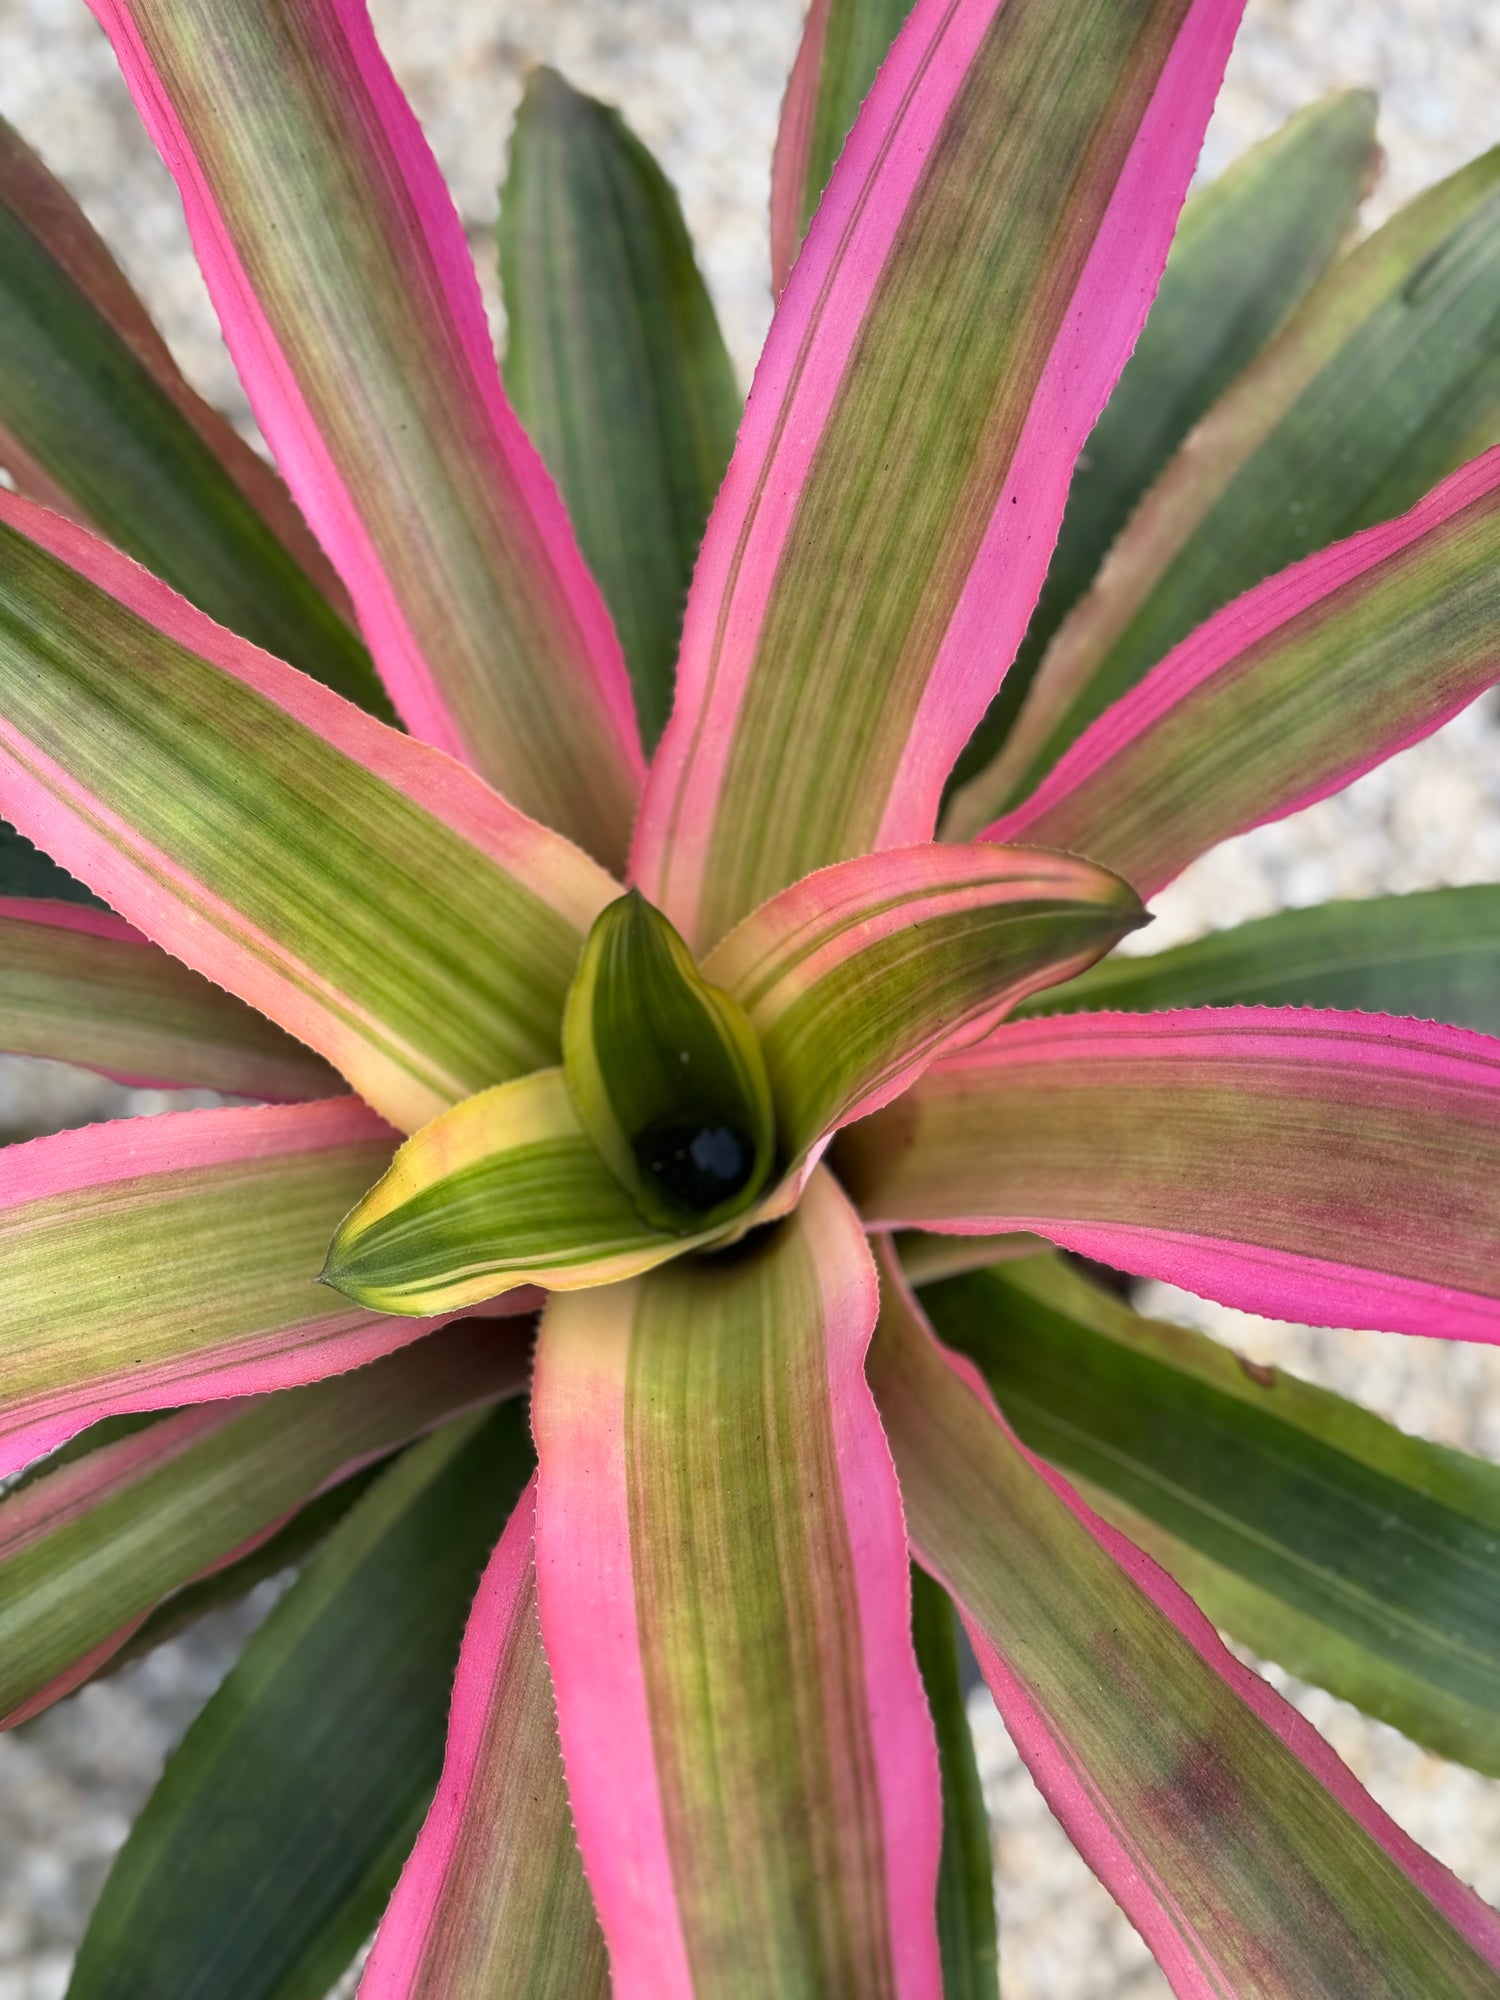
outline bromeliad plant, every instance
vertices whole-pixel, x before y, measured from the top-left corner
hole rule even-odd
[[[273,1569],[301,1573],[177,1754],[117,1863],[77,1962],[73,1998],[317,2000],[375,1928],[366,1996],[994,1995],[988,1849],[959,1691],[953,1606],[1044,1794],[1184,1996],[1435,2000],[1500,1994],[1500,1919],[1400,1833],[1296,1714],[1223,1649],[1214,1622],[1481,1770],[1500,1771],[1500,1474],[1136,1312],[1055,1249],[1294,1319],[1475,1340],[1500,1336],[1500,1041],[1500,889],[1466,889],[1295,913],[1155,957],[1107,957],[1157,890],[1214,842],[1322,797],[1447,719],[1500,675],[1500,157],[1479,160],[1342,255],[1374,158],[1372,105],[1353,94],[1311,108],[1177,216],[1237,22],[1237,0],[918,0],[814,0],[773,172],[777,311],[745,417],[670,189],[618,117],[542,72],[521,108],[501,225],[508,401],[458,222],[356,0],[92,0],[181,193],[205,275],[284,486],[189,389],[83,218],[14,136],[0,158],[0,443],[18,494],[0,496],[0,807],[10,819],[0,1023],[9,1048],[257,1102],[62,1133],[0,1155],[4,1463],[39,1465],[0,1504],[0,1711],[19,1721]]]

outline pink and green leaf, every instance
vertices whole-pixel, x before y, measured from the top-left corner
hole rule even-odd
[[[92,0],[151,135],[177,178],[198,257],[256,415],[292,491],[346,583],[387,688],[414,733],[477,767],[523,810],[563,828],[609,864],[622,862],[642,766],[627,678],[608,615],[579,554],[555,490],[504,397],[463,229],[427,145],[377,46],[362,0],[293,0],[273,8],[242,0]]]
[[[919,1286],[1047,1252],[1050,1247],[1042,1237],[1022,1232],[953,1235],[906,1229],[893,1238],[908,1283]]]
[[[1289,1320],[1491,1341],[1500,1340],[1500,1042],[1468,1031],[1382,1016],[1236,1007],[1151,1015],[1081,1015],[1007,1024],[980,1046],[935,1065],[901,1101],[849,1133],[839,1166],[869,1224],[969,1231],[1027,1230],[1114,1268],[1165,1279],[1218,1301]]]
[[[338,1076],[317,1057],[251,1009],[174,960],[118,917],[72,903],[0,897],[0,1050],[84,1066],[125,1082],[171,1088],[213,1088],[228,1094],[283,1102],[334,1095],[342,1089]]]
[[[12,1726],[60,1697],[89,1675],[172,1592],[248,1551],[320,1490],[466,1408],[515,1392],[525,1382],[526,1344],[489,1326],[463,1326],[335,1379],[264,1398],[230,1398],[171,1415],[31,1482],[0,1504],[0,1726]]]
[[[97,529],[219,621],[388,720],[394,713],[349,617],[343,588],[277,475],[184,380],[139,299],[77,205],[14,131],[0,120],[0,461],[22,493]]]
[[[1105,566],[1058,631],[1003,751],[953,807],[951,829],[970,833],[1029,794],[1082,731],[1215,611],[1273,573],[1345,536],[1405,511],[1468,456],[1500,440],[1500,370],[1495,345],[1500,318],[1500,147],[1420,196],[1329,273],[1278,337],[1210,411],[1123,527]]]
[[[1367,1710],[1438,1753],[1495,1776],[1500,1767],[1500,1466],[1414,1436],[1346,1399],[1274,1368],[1258,1366],[1211,1336],[1141,1315],[1052,1253],[921,1288],[920,1300],[941,1338],[974,1360],[1022,1441],[1073,1479],[1091,1506],[1169,1569],[1214,1623],[1263,1657]]]
[[[470,1615],[453,1692],[446,1757],[436,1798],[382,1921],[359,1991],[362,2000],[453,2000],[454,1995],[483,1994],[498,2000],[604,2000],[611,1990],[608,1960],[578,1854],[559,1749],[552,1686],[537,1620],[537,1584],[532,1552],[536,1510],[534,1478],[526,1489],[487,1567]]]
[[[904,1521],[887,1449],[863,1375],[877,1307],[875,1275],[856,1220],[829,1177],[815,1175],[795,1216],[732,1262],[677,1264],[629,1285],[551,1300],[541,1332],[532,1400],[538,1452],[537,1573],[542,1631],[553,1673],[573,1817],[621,2000],[852,1993],[936,1999],[940,1989],[934,1905],[939,1849],[938,1765],[912,1648]]]
[[[785,287],[802,241],[860,109],[910,9],[911,0],[812,0],[784,98],[773,157],[770,214],[772,285],[778,299]]]
[[[108,1677],[186,1632],[203,1617],[242,1603],[261,1583],[302,1569],[384,1470],[389,1460],[377,1460],[328,1488],[299,1509],[263,1541],[176,1592],[150,1613],[100,1669],[100,1678]],[[63,1454],[56,1454],[30,1470],[34,1475]],[[84,1433],[72,1443],[87,1447],[90,1433]]]
[[[388,1162],[396,1135],[356,1099],[337,1098],[287,1107],[184,1112],[91,1127],[6,1148],[0,1155],[0,1292],[7,1304],[0,1336],[0,1473],[13,1470],[102,1417],[300,1385],[371,1361],[429,1330],[411,1321],[381,1318],[319,1287],[316,1280],[329,1237],[343,1212]]]
[[[1307,1723],[1259,1678],[1235,1661],[1184,1593],[1013,1440],[971,1366],[937,1345],[889,1258],[870,1374],[898,1467],[915,1551],[957,1600],[1006,1725],[1051,1806],[1084,1856],[1135,1923],[1182,2000],[1489,2000],[1500,1964],[1500,1918],[1390,1822]]]
[[[946,1043],[981,1035],[1027,994],[1072,976],[1146,919],[1133,893],[1120,879],[1073,857],[1026,848],[928,845],[863,857],[819,871],[776,896],[738,926],[704,961],[704,974],[738,999],[759,1035],[769,1072],[783,1163],[796,1172],[838,1126],[896,1097]]]
[[[450,758],[388,728],[219,627],[114,550],[17,497],[0,494],[0,810],[150,938],[323,1054],[384,1115],[409,1130],[472,1091],[558,1058],[562,1004],[588,927],[617,885],[568,841],[523,817]]]
[[[1345,245],[1361,202],[1378,174],[1382,156],[1375,134],[1377,104],[1371,92],[1340,91],[1304,108],[1187,200],[1151,312],[1136,347],[1075,467],[1063,524],[1025,639],[994,701],[949,778],[949,797],[986,766],[1005,741],[1055,630],[1095,578],[1108,551],[1143,496],[1189,433],[1274,336]],[[1411,492],[1412,499],[1439,475],[1435,472]]]
[[[1144,321],[1238,17],[1238,0],[1135,0],[1105,9],[1071,0],[920,0],[860,115],[775,319],[729,472],[711,518],[687,613],[675,711],[654,766],[636,836],[635,877],[698,951],[708,947],[766,898],[812,870],[868,850],[930,839],[946,773],[995,691],[1025,628],[1058,526],[1074,459]],[[1055,171],[1059,155],[1080,163],[1071,176]]]
[[[1035,842],[1079,852],[1115,869],[1149,898],[1201,852],[1232,835],[1293,812],[1330,794],[1440,726],[1500,677],[1500,452],[1500,445],[1462,468],[1399,520],[1371,527],[1267,580],[1203,624],[1083,734],[1024,803],[987,828],[984,838]]]
[[[339,1982],[385,1908],[423,1821],[441,1770],[450,1694],[475,1585],[534,1466],[525,1406],[516,1398],[454,1420],[386,1466],[279,1601],[175,1752],[115,1861],[81,1944],[71,1986],[73,2000],[120,2000],[121,1995],[184,1995],[196,1985],[225,2000],[311,2000]],[[563,1793],[553,1729],[553,1785]],[[520,1922],[545,1927],[545,1910]]]

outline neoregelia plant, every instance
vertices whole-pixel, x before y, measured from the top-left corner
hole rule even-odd
[[[1190,2000],[1472,2000],[1500,1993],[1500,1919],[1403,1835],[1208,1620],[1483,1770],[1500,1771],[1500,1474],[1133,1311],[1061,1251],[1292,1319],[1466,1339],[1500,1338],[1500,1042],[1500,889],[1461,890],[1295,913],[1153,958],[1108,957],[1157,890],[1214,842],[1326,795],[1454,714],[1500,675],[1500,157],[1477,161],[1343,255],[1374,160],[1372,104],[1355,93],[1313,107],[1178,214],[1237,22],[1234,0],[917,0],[813,0],[772,176],[776,316],[745,415],[671,191],[619,118],[542,72],[521,108],[501,226],[508,401],[458,220],[356,0],[91,0],[180,190],[208,286],[284,486],[185,385],[107,252],[17,138],[0,153],[0,642],[0,806],[7,818],[0,1031],[8,1048],[257,1102],[66,1132],[0,1154],[0,1431],[8,1470],[43,1459],[0,1504],[0,1713],[19,1721],[275,1568],[301,1574],[177,1754],[117,1863],[76,1966],[73,2000],[317,2000],[374,1928],[370,1998],[994,1995],[988,1852],[959,1692],[953,1609],[1050,1805]]]

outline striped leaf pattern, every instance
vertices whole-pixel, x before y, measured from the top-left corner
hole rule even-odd
[[[1143,1015],[1064,1016],[1004,1026],[979,1047],[938,1063],[899,1103],[852,1130],[838,1164],[869,1223],[1033,1232],[1109,1266],[1178,1283],[1211,1299],[1297,1321],[1492,1341],[1500,1338],[1500,1217],[1493,1196],[1500,1164],[1500,1043],[1479,1034],[1400,1019],[1309,1010],[1240,1008]]]
[[[106,912],[42,899],[0,898],[0,1047],[7,1052],[73,1063],[127,1082],[173,1088],[207,1087],[231,1094],[284,1102],[338,1094],[343,1085],[328,1066],[261,1016],[159,950],[132,927]]]
[[[1279,337],[1203,420],[1111,546],[1109,563],[1060,629],[1002,754],[953,809],[953,827],[974,829],[1028,794],[1082,731],[1212,613],[1262,579],[1347,534],[1402,513],[1458,464],[1500,439],[1500,154],[1499,147],[1416,200],[1330,272]]]
[[[867,850],[930,839],[946,774],[996,689],[1026,626],[1061,515],[1072,463],[1143,323],[1238,17],[1237,0],[1005,0],[919,0],[854,129],[773,325],[733,459],[709,525],[688,607],[675,710],[645,793],[632,864],[641,888],[701,951],[762,901],[813,869]],[[1059,154],[1081,163],[1072,177],[1054,171]]]
[[[1442,725],[1500,676],[1500,445],[1456,473],[1399,520],[1368,529],[1268,580],[1212,617],[1084,733],[1027,801],[986,829],[985,839],[1032,841],[1080,852],[1120,872],[1147,898],[1216,842],[1316,802]]]
[[[1370,1799],[1313,1730],[1269,1686],[1234,1660],[1183,1592],[1013,1441],[971,1368],[939,1348],[890,1260],[883,1269],[882,1316],[870,1367],[899,1471],[916,1553],[954,1595],[1009,1731],[1057,1816],[1144,1937],[1182,2000],[1490,2000],[1500,1965],[1500,1917],[1415,1846]]]
[[[471,1091],[558,1058],[563,1000],[589,925],[617,888],[580,850],[520,814],[449,758],[393,731],[220,628],[104,544],[30,504],[0,493],[0,807],[147,935],[315,1048],[391,1121],[410,1130]]]
[[[829,1178],[817,1175],[793,1219],[737,1261],[671,1268],[625,1286],[552,1300],[543,1321],[532,1397],[539,1462],[537,1565],[542,1630],[552,1668],[574,1819],[621,2000],[850,1993],[936,1999],[941,1990],[933,1912],[939,1853],[939,1773],[911,1641],[908,1569],[900,1502],[862,1368],[876,1308],[875,1276],[856,1219]]]
[[[92,0],[147,127],[179,183],[198,257],[253,408],[290,488],[344,579],[394,703],[415,734],[476,766],[522,809],[566,830],[608,865],[622,862],[642,763],[627,679],[609,618],[574,543],[557,495],[503,395],[467,244],[431,154],[376,45],[363,0]]]

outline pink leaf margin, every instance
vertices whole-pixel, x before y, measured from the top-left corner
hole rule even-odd
[[[985,828],[980,840],[1048,840],[1049,819],[1086,791],[1092,780],[1145,737],[1178,707],[1255,648],[1344,588],[1410,549],[1427,534],[1500,491],[1499,444],[1459,468],[1404,515],[1368,528],[1281,571],[1221,609],[1174,648],[1137,686],[1113,704],[1068,749],[1030,797]],[[1222,830],[1220,839],[1294,814],[1339,791],[1440,727],[1482,691],[1482,681],[1261,813]],[[1141,875],[1135,885],[1146,898],[1170,883],[1190,857],[1184,855]]]
[[[1500,1914],[1408,1836],[1375,1802],[1320,1734],[1262,1678],[1233,1658],[1193,1600],[1155,1561],[1091,1511],[1065,1479],[1025,1447],[1008,1426],[975,1364],[940,1343],[891,1255],[882,1258],[882,1278],[901,1292],[906,1310],[931,1342],[949,1372],[979,1400],[1008,1442],[1128,1577],[1183,1636],[1206,1665],[1245,1703],[1486,1962],[1500,1971]],[[1201,1958],[1191,1950],[1164,1899],[1164,1885],[1147,1877],[1025,1683],[953,1592],[978,1661],[1010,1735],[1050,1807],[1093,1872],[1104,1883],[1146,1942],[1181,2000],[1224,2000],[1224,1985],[1206,1974]],[[915,1557],[953,1593],[941,1565],[914,1541]]]
[[[786,89],[773,152],[770,213],[770,243],[773,297],[779,299],[787,284],[801,244],[804,198],[832,0],[812,0]]]
[[[536,1541],[539,1610],[558,1703],[560,1731],[579,1845],[608,1945],[615,1993],[623,2000],[692,2000],[695,1991],[679,1914],[655,1764],[629,1540],[624,1368],[569,1370],[565,1393],[551,1381],[545,1322],[533,1390],[533,1424],[540,1460]],[[940,1790],[931,1720],[912,1650],[909,1572],[903,1560],[892,1568],[890,1549],[906,1547],[906,1526],[893,1459],[863,1366],[879,1311],[879,1284],[857,1220],[826,1174],[812,1180],[798,1222],[809,1230],[824,1292],[826,1356],[835,1451],[855,1582],[882,1825],[895,1988],[904,2000],[941,2000],[942,1985],[933,1915],[941,1838]]]
[[[694,2000],[695,1990],[676,1895],[654,1754],[630,1546],[623,1371],[592,1371],[584,1383],[572,1372],[566,1398],[549,1396],[544,1348],[540,1345],[533,1389],[533,1427],[539,1455],[535,1556],[541,1628],[557,1701],[562,1749],[575,1826],[586,1874],[608,1946],[613,1990],[620,2000]]]
[[[1325,1010],[1241,1006],[1152,1014],[1059,1015],[1007,1024],[983,1042],[938,1063],[929,1073],[940,1086],[1024,1066],[1117,1060],[1123,1074],[1165,1039],[1213,1059],[1315,1066],[1322,1060],[1347,1073],[1392,1076],[1489,1095],[1500,1128],[1500,1041],[1476,1031],[1396,1017]],[[1123,1223],[1076,1222],[1007,1212],[952,1220],[914,1219],[911,1225],[939,1235],[1029,1232],[1113,1268],[1169,1282],[1226,1306],[1296,1322],[1378,1329],[1430,1337],[1500,1343],[1500,1297],[1203,1234]],[[904,1226],[896,1217],[881,1215],[880,1228]]]
[[[417,737],[468,765],[472,757],[373,546],[357,500],[344,481],[297,383],[294,369],[262,308],[185,126],[175,111],[127,0],[87,0],[109,39],[143,122],[178,184],[194,248],[250,404],[300,507],[352,595],[364,632],[399,714]],[[354,60],[396,179],[410,201],[483,420],[500,480],[531,519],[583,638],[599,699],[633,770],[643,774],[644,762],[623,655],[602,599],[587,570],[555,487],[503,393],[476,276],[459,217],[428,144],[375,39],[364,0],[315,0]]]
[[[232,1351],[211,1350],[135,1369],[77,1388],[40,1392],[0,1414],[0,1476],[16,1471],[101,1418],[295,1387],[361,1366],[446,1324],[453,1314],[417,1320],[376,1315],[317,1289],[310,1273],[307,1320],[296,1329],[278,1328],[233,1342]],[[116,1121],[19,1144],[0,1151],[0,1229],[9,1210],[66,1194],[142,1179],[370,1143],[395,1145],[397,1134],[356,1098],[336,1098],[292,1106],[190,1111]]]
[[[734,454],[708,524],[688,601],[673,714],[653,762],[637,827],[630,874],[692,939],[704,863],[736,727],[786,540],[860,332],[935,143],[1002,0],[918,0],[863,106],[781,297],[757,371]],[[1242,10],[1243,0],[1191,0],[1049,358],[991,522],[937,655],[880,825],[877,846],[906,846],[932,838],[944,783],[1019,646],[1050,557],[1077,454],[1131,352],[1150,308]]]
[[[484,1571],[466,1626],[452,1695],[444,1766],[433,1803],[382,1919],[359,1989],[359,2000],[405,2000],[415,1987],[455,1863],[476,1780],[495,1683],[519,1616],[531,1615],[526,1599],[532,1569],[537,1478],[532,1474]]]

